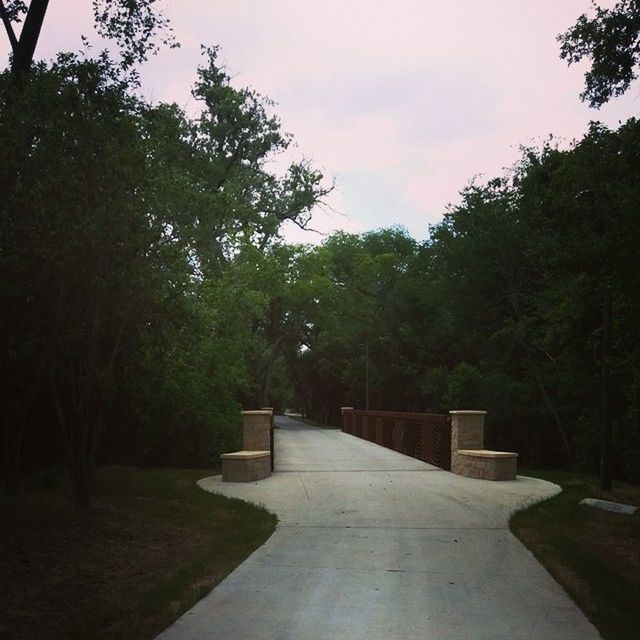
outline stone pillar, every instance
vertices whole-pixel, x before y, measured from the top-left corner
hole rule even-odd
[[[261,411],[266,411],[270,413],[270,422],[272,428],[274,425],[274,418],[275,414],[274,411],[274,407],[261,407]]]
[[[270,441],[270,463],[272,473],[275,469],[275,439],[274,430],[275,426],[274,419],[274,407],[262,407],[261,410],[270,412],[270,435],[269,433]]]
[[[486,411],[466,410],[449,411],[451,418],[451,448],[452,452],[462,449],[465,450],[484,449],[484,424]]]
[[[346,424],[348,419],[345,414],[351,411],[353,411],[354,407],[340,407],[342,419],[341,422],[342,422],[341,427],[343,432],[351,433],[350,425]]]
[[[456,452],[459,450],[480,450],[484,449],[484,424],[486,411],[468,410],[458,410],[449,412],[451,416],[451,472],[460,474],[462,461]]]
[[[252,411],[242,411],[243,427],[243,449],[247,451],[271,451],[270,433],[271,431],[271,420],[272,412],[265,410],[254,410]]]

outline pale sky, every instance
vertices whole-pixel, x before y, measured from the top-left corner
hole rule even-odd
[[[221,56],[238,87],[250,86],[277,102],[274,110],[297,143],[292,156],[309,158],[330,178],[335,177],[339,186],[327,200],[337,213],[317,211],[311,225],[324,232],[339,229],[356,232],[398,224],[405,226],[415,238],[424,239],[430,224],[440,220],[448,203],[456,203],[459,191],[475,176],[494,177],[518,158],[518,146],[542,141],[550,134],[567,142],[584,134],[590,120],[600,120],[611,126],[640,112],[640,93],[637,85],[598,111],[590,109],[577,98],[582,89],[584,66],[568,68],[560,58],[556,35],[572,25],[579,14],[590,9],[590,0],[265,0],[165,0],[161,2],[182,48],[164,51],[142,68],[144,95],[155,100],[175,101],[191,112],[195,108],[189,94],[200,59],[200,44],[221,45]],[[81,33],[92,35],[90,0],[52,0],[37,55],[46,59],[59,49],[79,49]],[[292,241],[317,242],[319,237],[290,227],[285,236]],[[600,6],[612,6],[614,1],[600,0]],[[9,50],[3,39],[0,54]]]

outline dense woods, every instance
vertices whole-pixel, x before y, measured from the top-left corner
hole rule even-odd
[[[290,165],[281,176],[270,172],[265,165],[290,144],[277,119],[267,114],[268,102],[250,90],[233,89],[212,48],[206,52],[193,93],[202,108],[196,119],[189,119],[176,105],[146,103],[136,95],[136,78],[104,53],[94,60],[63,53],[51,65],[37,64],[28,75],[17,76],[8,69],[0,78],[0,146],[7,151],[0,169],[3,199],[0,258],[2,272],[3,468],[8,486],[15,485],[21,465],[68,462],[78,502],[88,503],[91,473],[98,459],[146,464],[205,465],[237,438],[239,400],[248,400],[249,353],[256,352],[255,323],[265,310],[267,291],[251,290],[251,279],[261,278],[248,258],[269,249],[285,219],[306,225],[309,210],[326,192],[321,175],[305,162]]]
[[[359,237],[334,235],[322,247],[308,251],[306,262],[316,265],[315,297],[319,302],[309,310],[309,336],[304,349],[290,363],[301,404],[317,419],[328,418],[339,404],[365,405],[365,349],[368,341],[371,408],[442,411],[462,407],[487,409],[492,446],[520,451],[527,463],[599,469],[602,402],[611,416],[617,472],[637,479],[640,438],[638,411],[640,284],[635,258],[640,228],[638,212],[640,157],[640,125],[633,119],[615,132],[594,124],[586,137],[564,152],[548,145],[538,150],[525,150],[521,162],[508,175],[464,189],[461,203],[447,211],[442,222],[432,227],[427,242],[417,244],[399,228],[372,232]]]
[[[564,150],[550,143],[523,151],[520,162],[502,177],[470,184],[421,243],[396,226],[353,236],[339,231],[317,246],[284,244],[279,234],[287,219],[303,227],[332,185],[306,160],[275,173],[270,163],[291,144],[267,100],[249,89],[237,89],[217,59],[217,48],[206,49],[193,91],[199,114],[190,117],[175,104],[149,103],[140,97],[133,61],[143,59],[149,49],[137,50],[136,30],[155,35],[151,1],[141,21],[116,34],[107,8],[98,23],[125,48],[123,58],[62,53],[53,62],[9,68],[0,75],[0,189],[2,193],[0,268],[2,467],[7,488],[15,488],[23,471],[67,462],[77,503],[88,504],[95,464],[208,466],[238,444],[240,407],[297,408],[316,421],[336,423],[341,404],[380,409],[442,412],[462,408],[487,409],[490,445],[519,451],[525,463],[598,470],[603,419],[613,429],[614,473],[640,481],[640,275],[637,264],[640,229],[640,123],[633,119],[612,131],[594,122],[585,137]]]

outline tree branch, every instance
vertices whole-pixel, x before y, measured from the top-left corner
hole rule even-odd
[[[16,53],[18,42],[10,20],[9,19],[3,0],[0,0],[0,16],[4,25],[14,54]]]
[[[31,67],[40,33],[47,9],[49,0],[31,0],[28,12],[24,22],[12,65],[12,71],[14,74],[21,73],[27,73]]]

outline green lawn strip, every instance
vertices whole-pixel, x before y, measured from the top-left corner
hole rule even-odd
[[[194,604],[268,538],[275,528],[276,518],[261,507],[203,491],[195,484],[198,479],[212,474],[211,470],[142,469],[110,467],[98,471],[96,478],[96,498],[90,512],[78,513],[70,503],[66,483],[37,490],[24,491],[17,497],[3,499],[2,509],[14,525],[0,533],[0,551],[7,560],[0,570],[0,578],[7,613],[7,637],[142,640],[152,638]]]
[[[640,636],[640,512],[632,516],[603,511],[578,504],[584,497],[592,497],[640,505],[640,488],[618,482],[611,493],[600,493],[597,478],[574,473],[533,470],[522,470],[519,474],[551,481],[563,487],[560,494],[517,513],[510,520],[511,530],[532,552],[569,594],[598,629],[605,640],[637,640]]]

